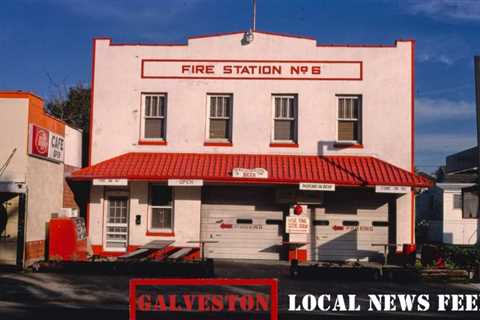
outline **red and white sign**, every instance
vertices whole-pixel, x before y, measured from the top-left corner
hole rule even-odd
[[[286,233],[293,234],[306,234],[310,232],[310,220],[308,217],[300,216],[287,216],[286,219]]]
[[[160,59],[143,59],[142,64],[141,78],[164,79],[237,79],[241,80],[245,79],[282,80],[362,80],[363,76],[363,66],[362,61],[317,61],[295,60],[204,60]]]
[[[232,172],[232,176],[235,178],[256,178],[267,179],[268,177],[268,172],[266,169],[262,168],[246,169],[248,168],[233,168]]]
[[[57,162],[64,162],[64,137],[39,126],[30,123],[29,130],[29,139],[28,150],[29,154],[38,157]]]

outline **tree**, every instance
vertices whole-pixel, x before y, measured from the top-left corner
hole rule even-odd
[[[86,87],[81,83],[76,85],[65,90],[61,90],[58,88],[57,92],[52,99],[49,100],[45,108],[48,113],[64,121],[69,125],[73,127],[84,131],[88,131],[89,122],[90,100],[90,88]]]
[[[45,108],[46,112],[55,117],[62,120],[72,127],[82,130],[82,141],[83,145],[82,152],[83,155],[82,160],[83,166],[87,165],[88,159],[88,149],[89,143],[88,139],[89,125],[90,101],[90,95],[91,89],[80,82],[76,85],[68,88],[64,85],[57,85],[52,82],[56,93],[48,100]]]

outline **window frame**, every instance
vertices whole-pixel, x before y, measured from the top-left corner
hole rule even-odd
[[[205,139],[206,143],[226,143],[230,144],[233,143],[233,115],[234,97],[233,93],[207,93],[206,98],[206,122]],[[211,119],[223,119],[219,117],[212,118],[210,114],[211,110],[211,97],[221,97],[226,98],[224,97],[230,98],[229,111],[229,117],[222,117],[228,120],[228,138],[210,138],[210,125]]]
[[[103,193],[103,202],[102,206],[103,212],[102,223],[103,221],[102,232],[102,244],[105,251],[110,252],[126,252],[128,247],[130,243],[131,227],[131,209],[130,207],[131,203],[130,194],[129,190],[120,190],[110,189],[104,188]],[[114,224],[108,222],[110,198],[116,198],[118,197],[127,198],[127,218],[126,223],[127,231],[126,248],[121,248],[109,247],[107,244],[108,241],[107,236],[107,226]],[[124,224],[118,225],[123,227]]]
[[[149,142],[167,142],[167,130],[168,108],[168,94],[165,92],[144,92],[141,94],[140,123],[140,141]],[[165,101],[164,115],[155,117],[148,117],[145,115],[146,107],[146,96],[151,96],[164,97]],[[163,137],[155,138],[148,138],[145,136],[146,120],[147,118],[158,119],[163,119]]]
[[[148,198],[147,221],[147,235],[166,235],[166,234],[170,235],[174,233],[175,223],[174,195],[174,188],[169,186],[165,184],[157,183],[149,183],[148,186]],[[162,209],[171,209],[171,228],[153,228],[152,225],[153,217],[152,219],[153,210],[151,210],[155,208]],[[171,205],[164,205],[160,206],[156,205],[152,205],[152,186],[159,186],[171,189]]]
[[[456,193],[453,193],[452,196],[452,209],[455,210],[462,210],[463,212],[463,197],[461,193],[460,194]],[[461,204],[460,205],[459,207],[456,207],[456,204]],[[458,202],[459,200],[459,203]]]
[[[336,143],[340,144],[361,145],[363,142],[363,94],[336,94],[335,99],[336,97],[335,113],[336,111]],[[358,99],[359,103],[358,118],[340,118],[339,105],[339,101],[343,98],[351,98]],[[340,121],[352,121],[350,122],[356,121],[358,125],[358,133],[357,131],[358,139],[356,140],[340,140],[339,133],[339,125]]]
[[[298,143],[298,125],[299,111],[298,104],[299,106],[298,99],[298,94],[288,93],[275,93],[271,95],[272,114],[271,131],[271,144],[275,145],[276,144],[289,144],[294,145]],[[292,120],[289,120],[294,122],[293,131],[293,140],[279,140],[275,139],[275,121],[286,121],[290,119],[278,118],[276,117],[275,100],[277,98],[292,98],[294,102],[293,110],[294,116]]]

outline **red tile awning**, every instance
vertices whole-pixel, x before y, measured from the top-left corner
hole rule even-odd
[[[273,184],[295,184],[303,182],[318,183],[328,183],[347,186],[369,186],[382,185],[424,187],[430,187],[432,182],[425,177],[419,176],[379,159],[369,156],[311,156],[289,155],[212,154],[176,153],[128,153],[79,170],[72,173],[70,180],[114,179],[142,180],[147,181],[159,181],[171,179],[201,179],[207,182],[242,183]],[[268,172],[268,178],[237,178],[232,176],[233,168],[265,168]]]

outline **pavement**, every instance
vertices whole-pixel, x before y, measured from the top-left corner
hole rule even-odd
[[[129,280],[140,276],[108,274],[35,273],[27,271],[23,272],[0,272],[0,319],[60,319],[64,320],[77,319],[103,319],[107,318],[128,319],[129,301]],[[417,280],[413,281],[390,282],[356,278],[354,274],[346,275],[301,279],[293,279],[289,277],[289,264],[257,261],[215,261],[216,278],[276,278],[279,282],[279,319],[300,319],[364,317],[367,313],[363,312],[288,312],[288,294],[295,294],[300,297],[307,294],[319,295],[323,294],[342,295],[355,294],[363,311],[368,308],[368,294],[428,294],[432,295],[449,293],[480,294],[480,285],[471,283],[448,283],[444,282],[426,283]],[[375,313],[375,317],[404,318],[407,314],[409,318],[431,318],[435,317],[450,318],[479,318],[480,312],[460,313],[415,312],[404,313],[381,312]],[[241,292],[240,288],[227,288],[233,292]]]

